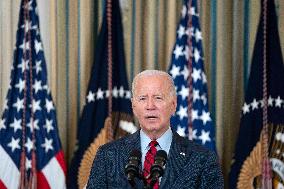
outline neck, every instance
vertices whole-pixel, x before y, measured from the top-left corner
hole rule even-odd
[[[142,129],[143,132],[152,140],[156,140],[162,136],[169,128],[168,126],[167,128],[166,128],[162,131],[158,131],[160,132],[153,130],[155,131],[147,132],[146,131]]]

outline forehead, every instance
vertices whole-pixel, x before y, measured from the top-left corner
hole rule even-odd
[[[137,93],[154,92],[158,94],[164,94],[169,92],[169,82],[166,76],[160,75],[145,75],[147,76],[142,76],[136,81],[135,92]]]

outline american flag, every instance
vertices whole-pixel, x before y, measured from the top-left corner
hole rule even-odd
[[[171,127],[175,130],[182,136],[191,138],[197,142],[202,144],[210,149],[215,150],[215,134],[213,122],[210,116],[210,113],[208,109],[207,84],[206,76],[204,72],[202,42],[202,38],[199,21],[198,6],[197,0],[193,0],[191,1],[185,0],[182,9],[182,17],[177,28],[176,43],[173,51],[171,64],[169,69],[169,73],[172,77],[175,83],[178,101],[176,114],[171,119]],[[189,120],[189,114],[191,117],[191,123]],[[193,90],[189,90],[191,86]],[[190,60],[192,64],[189,64]],[[192,124],[192,127],[188,126]]]
[[[35,0],[22,0],[20,7],[20,11],[17,34],[16,45],[14,50],[13,63],[11,70],[10,83],[6,100],[5,99],[4,110],[0,122],[0,188],[18,189],[19,185],[23,184],[24,188],[32,188],[30,184],[26,185],[31,179],[31,174],[37,181],[37,188],[63,189],[66,188],[65,180],[66,168],[57,128],[56,114],[50,90],[48,86],[46,64],[44,56],[43,45],[40,36],[39,21],[37,5]]]

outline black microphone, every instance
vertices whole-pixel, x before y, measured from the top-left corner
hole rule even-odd
[[[151,166],[150,173],[152,179],[152,183],[155,183],[157,181],[159,177],[163,176],[164,172],[164,166],[166,163],[167,158],[167,154],[164,150],[161,150],[157,151],[154,161],[153,165]]]
[[[127,165],[125,167],[125,173],[129,182],[133,182],[135,177],[138,177],[139,175],[139,166],[141,163],[141,156],[142,156],[140,151],[136,149],[135,149],[130,153],[130,157],[129,157]]]

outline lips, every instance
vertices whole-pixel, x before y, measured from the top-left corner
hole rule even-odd
[[[148,115],[144,117],[147,119],[157,119],[159,117],[155,115]]]

